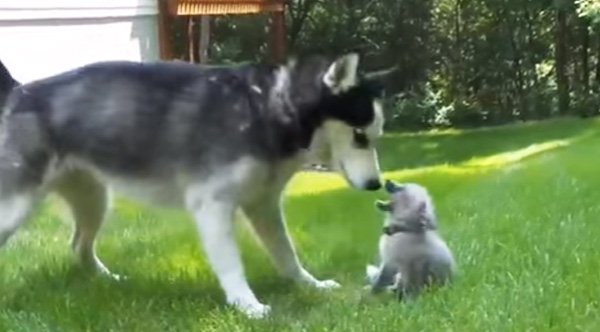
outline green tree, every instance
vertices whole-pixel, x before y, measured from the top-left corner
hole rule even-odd
[[[600,86],[600,0],[309,0],[289,0],[287,19],[290,50],[295,54],[314,52],[333,54],[356,49],[362,54],[367,71],[394,67],[398,69],[388,81],[390,125],[404,127],[453,126],[473,126],[504,123],[518,120],[541,119],[553,116],[571,114],[594,115],[599,108],[598,93]],[[219,17],[214,23],[211,54],[213,62],[239,62],[264,58],[266,54],[266,16],[233,17]],[[185,38],[180,32],[179,39]]]

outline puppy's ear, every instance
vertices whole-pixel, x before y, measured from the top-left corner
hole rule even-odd
[[[324,84],[331,89],[334,94],[342,92],[356,85],[359,60],[359,55],[356,53],[350,53],[339,58],[332,63],[323,78]]]
[[[383,212],[391,212],[392,210],[391,203],[388,201],[376,200],[375,204],[376,208]]]

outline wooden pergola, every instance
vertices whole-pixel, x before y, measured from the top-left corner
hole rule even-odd
[[[188,29],[188,47],[193,51],[194,43],[199,42],[200,56],[198,63],[205,63],[207,59],[207,52],[209,44],[210,16],[217,15],[266,14],[270,14],[268,46],[270,50],[271,62],[283,62],[286,55],[286,37],[284,12],[286,0],[159,0],[160,7],[159,24],[159,32],[161,59],[173,59],[173,53],[168,33],[169,17],[184,16],[190,18]],[[198,41],[194,39],[192,17],[201,17],[200,37]],[[193,56],[193,52],[190,52],[190,61],[196,62]]]

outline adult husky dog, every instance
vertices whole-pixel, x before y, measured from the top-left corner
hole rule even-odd
[[[317,57],[309,57],[280,66],[251,64],[233,67],[203,67],[177,62],[138,63],[130,62],[106,62],[91,64],[51,77],[16,87],[7,99],[2,120],[0,154],[0,244],[4,243],[26,219],[32,206],[52,190],[63,197],[72,209],[75,225],[71,244],[76,256],[81,263],[103,273],[109,272],[94,252],[94,241],[106,213],[109,187],[131,197],[188,209],[194,217],[206,255],[229,303],[251,317],[261,317],[269,313],[270,307],[260,303],[248,285],[232,230],[234,210],[240,207],[248,217],[282,275],[321,289],[337,287],[336,281],[319,281],[301,266],[287,233],[280,203],[283,189],[293,174],[310,156],[323,155],[343,174],[350,185],[361,190],[376,190],[381,188],[377,155],[372,142],[382,134],[383,119],[378,88],[357,74],[359,59],[357,54],[348,54],[333,60]]]

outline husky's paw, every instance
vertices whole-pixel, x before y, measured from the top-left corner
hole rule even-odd
[[[268,305],[264,305],[257,301],[250,301],[242,299],[238,299],[229,301],[227,302],[247,317],[251,319],[262,319],[268,316],[272,308]]]
[[[302,269],[302,273],[300,275],[299,279],[302,283],[307,284],[315,288],[323,290],[335,289],[341,287],[341,285],[335,281],[333,280],[319,280],[313,277],[308,271]]]
[[[323,290],[336,289],[341,287],[341,285],[337,282],[333,280],[325,280],[321,281],[317,280],[314,284],[314,287],[318,289]]]
[[[102,273],[102,275],[101,276],[110,280],[117,282],[122,282],[127,280],[128,279],[126,276],[117,274],[110,272],[106,273]]]
[[[116,274],[110,271],[100,260],[96,260],[95,265],[92,269],[92,271],[95,271],[101,278],[105,278],[110,280],[119,282],[127,279],[126,277],[122,275]]]
[[[88,277],[95,277],[112,281],[125,281],[127,277],[113,273],[98,259],[93,256],[90,258],[81,259],[73,266],[78,270]]]

